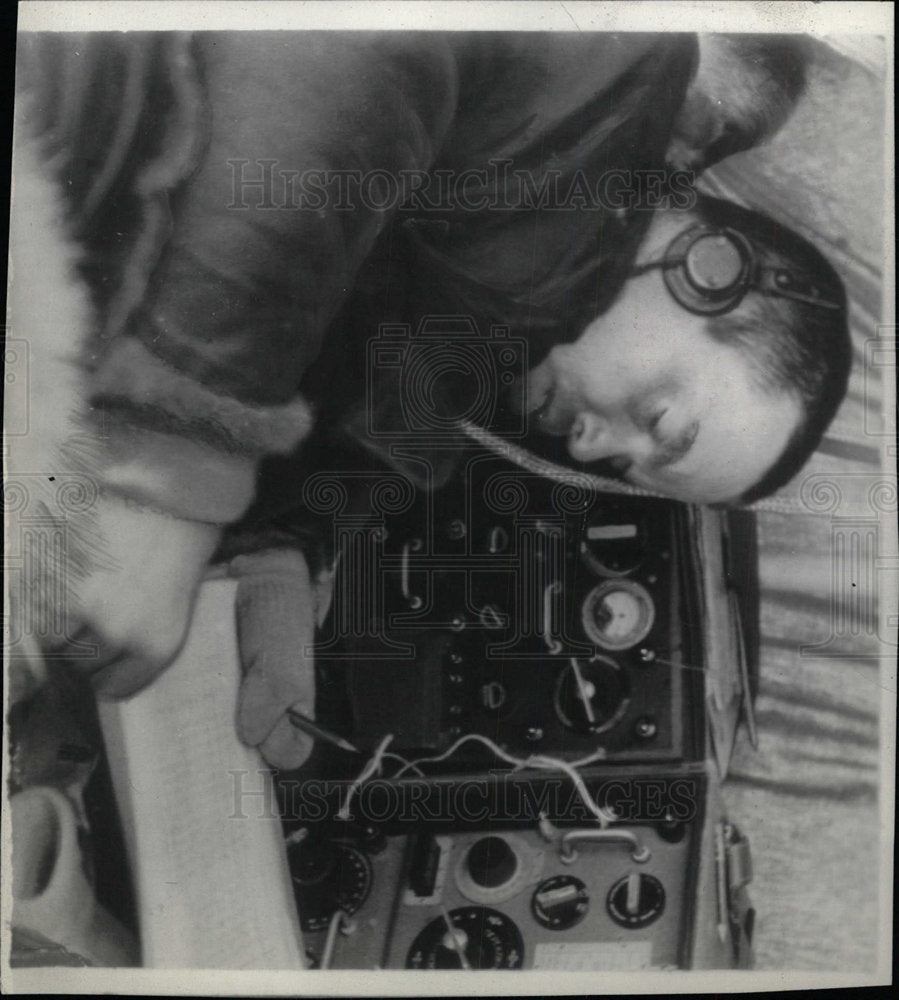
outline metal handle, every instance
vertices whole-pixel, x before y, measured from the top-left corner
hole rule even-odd
[[[566,864],[572,864],[579,855],[572,845],[578,841],[583,841],[609,843],[620,842],[629,844],[632,849],[632,859],[638,863],[646,863],[651,857],[651,851],[637,837],[633,832],[627,830],[607,829],[576,829],[565,832],[562,836],[560,842],[560,860]]]
[[[551,636],[552,626],[552,597],[562,591],[562,584],[555,579],[544,588],[543,599],[543,629],[542,636],[551,655],[558,655],[563,649],[562,643]]]

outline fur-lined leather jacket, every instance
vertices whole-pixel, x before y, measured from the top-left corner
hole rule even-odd
[[[622,34],[264,32],[21,35],[19,85],[24,117],[61,189],[93,312],[86,362],[93,415],[109,453],[107,488],[182,518],[222,524],[237,520],[253,498],[259,457],[291,451],[309,431],[316,401],[342,392],[314,363],[325,347],[351,353],[346,329],[374,336],[385,321],[415,324],[428,313],[464,312],[477,325],[501,323],[539,347],[576,336],[621,281],[617,262],[639,241],[670,133],[696,58],[695,36]]]

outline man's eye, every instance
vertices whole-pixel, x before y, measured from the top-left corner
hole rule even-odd
[[[662,409],[653,414],[649,419],[647,427],[650,432],[654,431],[667,411],[667,409]]]

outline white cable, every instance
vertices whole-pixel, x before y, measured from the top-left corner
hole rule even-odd
[[[346,799],[337,814],[338,819],[349,819],[349,810],[352,799],[362,784],[374,773],[380,769],[382,759],[387,747],[393,738],[393,734],[386,734],[372,756],[349,787]]]
[[[468,741],[478,742],[488,747],[496,756],[519,769],[560,770],[570,777],[583,802],[600,823],[603,828],[616,819],[616,814],[597,805],[591,796],[583,780],[575,769],[605,757],[605,752],[601,747],[591,754],[574,762],[568,762],[557,758],[541,755],[532,755],[526,758],[517,758],[507,753],[489,738],[476,733],[470,733],[461,737],[452,744],[449,749],[438,755],[414,759],[392,776],[397,780],[410,767],[417,767],[421,764],[437,762],[447,759],[464,743]]]
[[[511,442],[501,438],[473,423],[462,421],[460,427],[465,434],[486,449],[526,470],[561,483],[570,483],[576,486],[586,486],[595,491],[645,497],[672,499],[664,494],[646,490],[618,480],[586,472],[577,471],[542,458]],[[741,509],[789,514],[811,514],[815,513],[797,499],[786,496],[772,496],[744,505],[734,505],[735,509]]]
[[[383,762],[389,759],[398,761],[405,766],[414,768],[418,776],[424,777],[424,773],[422,771],[406,758],[396,753],[390,752],[384,752],[381,758]]]
[[[347,916],[344,912],[338,908],[333,914],[330,920],[327,931],[326,938],[320,963],[320,969],[325,970],[330,968],[336,943],[337,935],[341,924]]]

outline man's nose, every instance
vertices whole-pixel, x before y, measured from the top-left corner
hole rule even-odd
[[[570,456],[577,461],[590,462],[618,457],[630,458],[630,441],[608,421],[599,415],[590,412],[586,412],[578,415],[573,425],[568,444]]]

